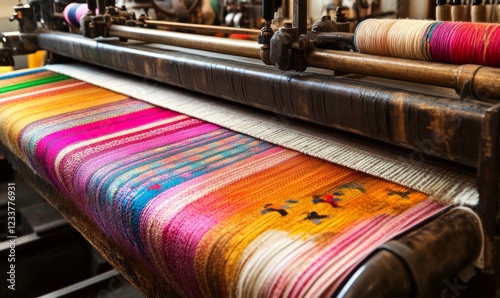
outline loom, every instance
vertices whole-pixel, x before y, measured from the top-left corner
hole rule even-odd
[[[294,0],[292,19],[277,30],[273,22],[276,10],[283,5],[282,0],[262,1],[263,28],[242,28],[153,20],[116,8],[113,1],[88,1],[88,11],[75,21],[64,20],[63,9],[72,1],[33,0],[15,7],[14,19],[19,20],[19,32],[3,33],[0,65],[13,65],[13,56],[32,53],[41,49],[49,51],[51,69],[97,84],[99,74],[111,71],[136,76],[153,89],[159,81],[163,90],[202,100],[215,101],[221,119],[226,105],[269,127],[255,134],[258,138],[342,164],[342,157],[332,157],[328,149],[339,139],[345,140],[361,160],[373,160],[373,168],[368,164],[350,165],[355,169],[399,183],[409,185],[426,194],[432,186],[411,177],[377,173],[375,164],[390,163],[391,156],[413,171],[414,177],[427,175],[445,186],[442,193],[449,193],[464,185],[472,185],[462,202],[453,199],[456,194],[445,199],[453,206],[464,205],[473,209],[450,208],[380,246],[348,275],[334,294],[341,297],[378,296],[426,296],[444,293],[443,281],[461,274],[473,264],[478,267],[475,281],[483,285],[481,295],[494,296],[498,289],[499,216],[500,142],[500,70],[498,65],[452,64],[436,61],[423,61],[356,52],[356,38],[364,38],[350,32],[350,22],[339,7],[332,16],[325,16],[308,27],[306,0]],[[0,151],[34,186],[55,207],[133,284],[147,296],[162,296],[172,292],[169,282],[152,272],[146,264],[126,251],[120,244],[90,221],[83,210],[65,198],[57,187],[43,179],[15,152],[3,143]],[[235,33],[249,36],[250,41],[210,36],[214,31],[226,36]],[[79,65],[65,63],[69,58],[93,66],[85,73],[78,74]],[[207,117],[207,121],[252,134],[236,124],[217,123],[217,117]],[[291,135],[290,140],[277,140],[272,131]],[[125,83],[118,87],[109,87],[118,92],[130,92]],[[308,140],[309,145],[294,145],[294,139]],[[317,144],[324,144],[325,150],[316,150]],[[202,114],[192,116],[206,120]],[[482,257],[484,265],[476,265]],[[120,75],[125,81],[131,77]],[[492,51],[498,55],[500,48]]]

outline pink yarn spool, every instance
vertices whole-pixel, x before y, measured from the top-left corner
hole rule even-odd
[[[67,23],[75,27],[80,27],[80,20],[82,16],[88,12],[88,8],[87,4],[83,3],[70,3],[70,4],[66,6],[63,12],[64,17]]]
[[[437,61],[459,64],[475,64],[500,67],[500,25],[496,24],[480,23],[454,22],[443,22],[436,25],[434,29],[430,32],[429,45],[429,52],[432,60]]]

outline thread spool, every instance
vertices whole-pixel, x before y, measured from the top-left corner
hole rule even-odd
[[[482,0],[475,0],[473,3],[471,10],[471,18],[472,22],[485,22],[486,20],[486,7],[482,2]]]
[[[454,0],[453,3],[453,5],[451,5],[451,20],[455,22],[464,21],[465,17],[465,6],[463,5],[461,0]]]
[[[375,20],[369,19],[360,23],[356,29],[355,36],[355,46],[356,50],[363,53],[419,60],[435,61],[458,64],[476,64],[500,67],[500,24],[453,22],[442,22],[418,20]]]
[[[494,4],[489,3],[485,3],[486,11],[486,17],[485,22],[493,22],[494,16],[493,10],[495,9]]]
[[[451,19],[451,9],[450,5],[448,5],[446,0],[437,0],[436,13],[436,20],[439,21],[450,21]]]
[[[490,9],[490,21],[491,23],[495,23],[499,21],[498,18],[497,10],[498,4],[496,0],[492,1],[491,0]]]
[[[464,8],[464,22],[471,22],[471,5],[469,5],[465,3],[463,4]]]
[[[80,26],[80,20],[82,16],[86,14],[89,10],[87,4],[83,3],[84,4],[78,3],[69,3],[65,8],[63,12],[64,17],[67,23],[72,26],[79,28]]]
[[[415,47],[414,44],[421,44],[422,40],[422,36],[424,36],[430,25],[434,23],[433,21],[414,22],[413,20],[397,20],[391,27],[388,34],[389,56],[395,57],[399,57],[418,60],[427,60],[426,54],[422,47]]]

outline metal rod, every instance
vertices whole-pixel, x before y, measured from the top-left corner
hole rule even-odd
[[[150,20],[146,20],[146,24],[150,25],[165,26],[178,29],[195,30],[201,32],[214,32],[228,34],[246,34],[254,36],[260,34],[260,30],[243,28],[239,28],[220,26],[204,25],[185,23],[174,22],[160,21]]]
[[[306,34],[307,32],[307,1],[305,0],[293,0],[293,27],[294,27],[298,28],[299,34]]]
[[[314,39],[314,44],[315,46],[320,48],[323,46],[327,46],[332,44],[345,43],[350,45],[354,45],[354,34],[352,33],[340,32],[324,32],[326,33],[321,33],[317,35]]]
[[[462,92],[469,93],[479,99],[500,99],[500,69],[496,68],[477,65],[458,65],[396,58],[362,54],[358,53],[350,52],[326,50],[316,50],[308,53],[307,61],[308,66],[335,70],[343,72],[360,74],[413,82],[456,89],[458,93]]]
[[[436,86],[452,88],[458,92],[472,95],[479,99],[500,99],[500,69],[496,68],[476,65],[459,65],[386,57],[349,52],[317,49],[307,54],[307,66],[335,70],[341,72],[359,74],[426,84]],[[110,35],[127,39],[135,39],[149,42],[165,44],[221,53],[260,59],[260,45],[255,42],[181,33],[114,25],[110,30]]]
[[[253,58],[260,58],[260,45],[256,42],[248,41],[197,35],[173,32],[115,25],[110,27],[110,35],[113,36],[128,39],[133,39],[156,43],[166,44],[220,53],[229,54]]]

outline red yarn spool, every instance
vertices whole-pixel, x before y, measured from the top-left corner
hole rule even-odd
[[[500,67],[500,25],[497,24],[457,22],[444,22],[436,24],[434,29],[429,32],[430,36],[427,40],[429,41],[429,52],[432,60],[457,64],[475,64]]]

